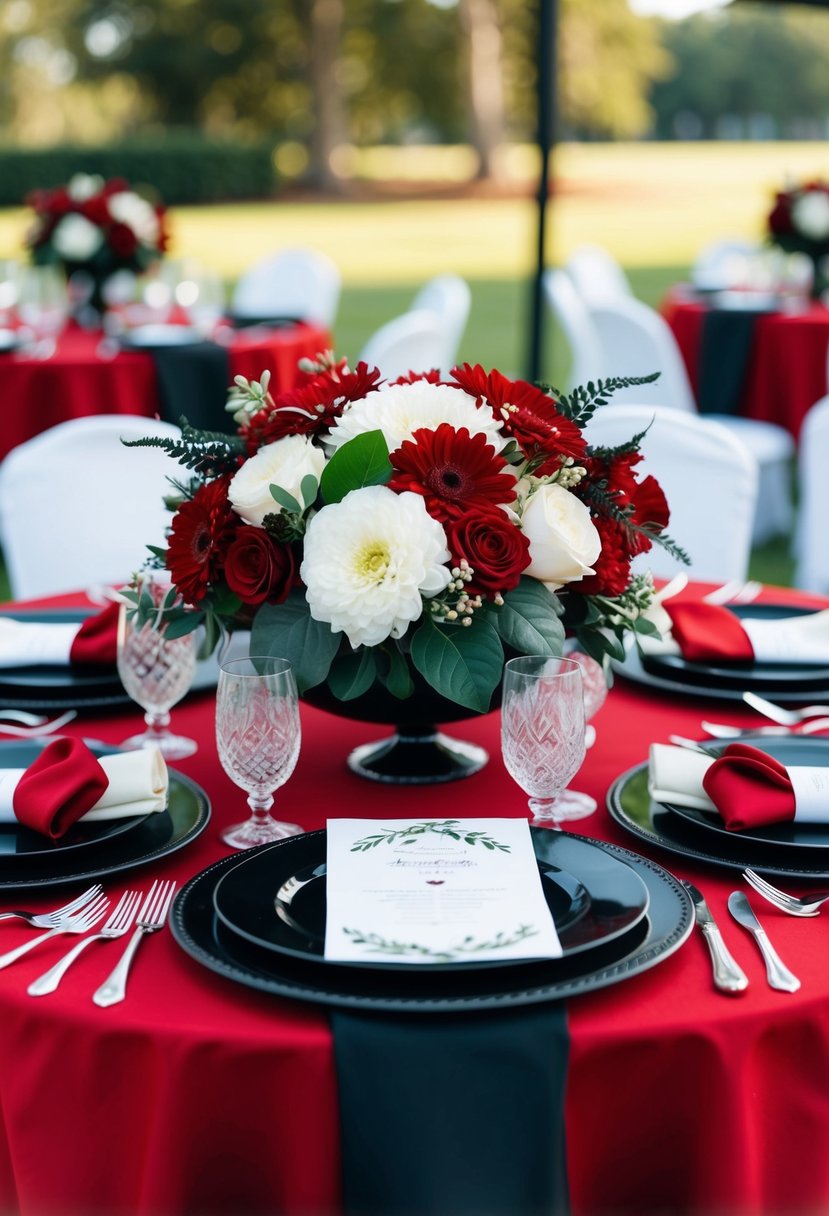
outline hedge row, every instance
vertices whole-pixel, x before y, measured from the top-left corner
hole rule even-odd
[[[196,134],[176,134],[110,146],[88,147],[61,146],[34,150],[0,147],[0,206],[20,206],[32,189],[49,188],[65,183],[76,172],[96,173],[106,178],[124,177],[136,188],[143,187],[155,192],[166,205],[221,202],[228,200],[272,198],[279,183],[273,161],[273,146],[269,144],[243,145],[212,141]]]

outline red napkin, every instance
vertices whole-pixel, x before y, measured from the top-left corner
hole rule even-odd
[[[106,773],[85,743],[81,739],[63,737],[53,740],[29,767],[18,782],[13,795],[13,810],[19,822],[56,841],[83,815],[95,805],[110,784]]]
[[[734,831],[765,826],[794,820],[796,803],[791,781],[786,769],[780,762],[758,749],[745,744],[735,743],[726,747],[721,756],[712,763],[703,777],[703,787],[717,808],[727,830]]]
[[[69,660],[73,664],[102,664],[114,666],[116,662],[117,648],[117,634],[120,606],[117,602],[112,602],[100,613],[86,619],[80,627],[71,647]]]
[[[697,601],[666,602],[663,606],[673,622],[671,631],[685,660],[696,662],[722,661],[727,662],[752,662],[755,656],[752,645],[738,618],[725,607]]]

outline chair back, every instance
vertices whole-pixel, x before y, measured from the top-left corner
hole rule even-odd
[[[466,280],[455,274],[446,273],[433,277],[418,291],[411,305],[413,310],[426,310],[435,313],[440,322],[444,338],[444,349],[438,366],[443,375],[447,376],[458,361],[458,354],[469,316],[471,305],[471,290]]]
[[[441,323],[434,312],[422,309],[410,311],[383,324],[367,341],[357,359],[379,369],[384,379],[393,380],[412,371],[417,372],[440,369],[445,347],[444,331]]]
[[[613,403],[631,402],[663,405],[695,414],[697,408],[690,382],[679,348],[670,327],[661,315],[642,301],[629,295],[587,307],[601,344],[603,366],[613,377],[640,376],[659,371],[659,379],[650,385],[632,386],[614,393]]]
[[[180,429],[168,422],[126,415],[101,415],[68,420],[45,431],[13,449],[0,466],[0,535],[13,597],[32,597],[104,583],[124,583],[146,561],[148,544],[162,545],[171,516],[162,501],[170,490],[169,478],[180,469],[167,453],[153,448],[126,448],[120,441],[150,435],[180,437]]]
[[[596,304],[632,295],[630,283],[622,267],[615,257],[603,246],[592,244],[582,244],[574,250],[565,263],[564,268],[582,299],[591,304]]]
[[[332,327],[337,313],[341,288],[340,271],[332,260],[316,250],[301,247],[286,250],[267,256],[250,267],[240,277],[232,294],[231,308],[233,315],[238,318],[277,317],[293,318],[317,324],[328,329]]]
[[[829,593],[829,538],[826,533],[829,519],[829,395],[823,397],[808,410],[800,434],[798,457],[799,496],[795,537],[795,586],[815,592]]]
[[[688,568],[658,545],[634,560],[634,570],[651,569],[655,576],[669,577],[683,569],[702,581],[722,582],[746,578],[751,548],[752,526],[758,490],[758,466],[750,451],[721,424],[670,408],[636,404],[600,407],[585,428],[588,441],[592,446],[615,446],[646,430],[641,446],[644,461],[640,468],[641,475],[654,475],[665,493],[671,513],[667,533],[688,555],[692,563]]]
[[[569,347],[570,365],[567,388],[571,388],[605,377],[608,373],[598,332],[584,302],[578,293],[570,277],[560,269],[550,268],[544,272],[543,287],[545,298],[557,325]]]

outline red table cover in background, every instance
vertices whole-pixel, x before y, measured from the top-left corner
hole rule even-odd
[[[829,353],[829,309],[813,302],[801,313],[772,312],[758,316],[739,411],[740,415],[782,425],[797,438],[806,412],[829,391],[827,380],[827,357]],[[679,290],[671,293],[662,306],[662,312],[676,338],[695,393],[698,387],[699,352],[704,318],[709,307],[698,300],[685,298]]]
[[[34,1000],[25,988],[65,947],[44,947],[0,974],[0,1211],[28,1216],[205,1216],[209,1213],[332,1216],[339,1211],[338,1109],[331,1037],[324,1007],[272,998],[214,975],[183,954],[166,930],[141,944],[125,1003],[103,1010],[91,1004],[91,993],[113,966],[119,946],[95,946],[71,969],[55,995]],[[726,915],[726,895],[742,884],[738,873],[686,864],[682,858],[653,854],[654,860],[701,886],[751,984],[747,993],[735,999],[714,992],[707,952],[698,931],[674,956],[627,982],[568,1001],[571,1049],[566,1116],[570,1183],[574,1216],[663,1214],[813,1216],[829,1207],[829,917],[797,921],[755,901],[779,951],[803,983],[794,996],[770,990],[755,943]],[[425,797],[433,816],[525,815],[525,799],[499,760],[498,713],[454,724],[448,732],[487,746],[491,763],[465,782],[421,788],[391,787],[360,780],[343,766],[349,748],[386,733],[382,727],[350,722],[302,705],[303,742],[297,770],[277,796],[278,813],[313,830],[331,815],[396,816],[422,812]],[[611,780],[646,757],[648,745],[675,732],[694,737],[704,716],[749,725],[759,721],[747,707],[656,694],[619,680],[595,720],[598,738],[574,784],[602,800],[598,814],[574,826],[582,834],[646,852],[610,820],[602,803]],[[226,853],[218,831],[243,814],[244,796],[221,771],[214,746],[212,693],[195,694],[173,710],[175,728],[199,738],[199,752],[176,766],[203,786],[213,803],[213,819],[200,839],[162,863],[115,878],[105,886],[114,899],[130,884],[145,888],[151,877],[176,877],[181,883]],[[68,731],[115,744],[135,729],[137,714],[127,711],[73,722]],[[11,922],[0,927],[4,950],[32,932]],[[54,892],[20,902],[45,909],[61,901]],[[794,593],[773,592],[767,598],[803,603]]]
[[[23,441],[69,418],[97,414],[123,414],[154,416],[159,412],[159,394],[153,358],[147,351],[123,351],[109,360],[96,354],[102,334],[70,325],[60,337],[57,351],[48,361],[0,354],[0,405],[3,413],[0,428],[0,460]],[[264,370],[271,369],[274,388],[292,387],[296,380],[298,359],[312,356],[332,345],[327,331],[303,322],[265,332],[261,329],[237,332],[229,349],[230,374],[258,380]]]

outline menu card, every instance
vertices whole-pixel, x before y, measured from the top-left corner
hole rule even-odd
[[[562,950],[544,893],[526,819],[395,819],[373,820],[344,818],[327,821],[327,917],[324,957],[333,961],[428,965],[561,957]]]

